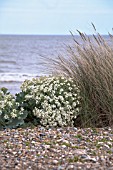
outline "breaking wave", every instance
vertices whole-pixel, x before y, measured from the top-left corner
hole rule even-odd
[[[22,82],[27,79],[30,80],[30,79],[42,76],[46,76],[43,74],[39,74],[41,75],[37,74],[39,75],[35,74],[23,73],[0,73],[0,82]]]

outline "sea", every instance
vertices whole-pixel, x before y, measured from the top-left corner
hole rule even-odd
[[[54,59],[60,55],[66,55],[67,51],[67,46],[69,45],[73,45],[73,37],[70,35],[0,35],[0,88],[4,87],[8,88],[8,91],[13,94],[17,93],[21,90],[20,87],[23,81],[27,79],[31,79],[34,77],[38,77],[48,75],[52,73],[47,71],[50,70],[46,67],[50,67],[44,64],[48,57],[49,58]],[[76,35],[76,39],[80,42],[80,37]],[[107,35],[106,38],[108,38]]]
[[[52,59],[59,56],[60,55],[66,54],[66,47],[67,45],[71,45],[73,43],[72,38],[71,36],[57,35],[7,35],[0,35],[0,89],[1,87],[5,87],[13,94],[17,93],[20,91],[20,87],[23,81],[27,79],[31,79],[34,77],[38,77],[48,75],[52,72],[48,72],[47,65],[45,65],[46,58],[52,58]]]

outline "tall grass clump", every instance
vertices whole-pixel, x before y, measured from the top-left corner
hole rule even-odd
[[[51,68],[54,68],[55,72],[55,73],[64,75],[64,76],[72,78],[77,85],[79,86],[81,98],[82,98],[81,104],[82,108],[79,116],[78,117],[78,122],[82,127],[86,127],[90,126],[97,127],[108,126],[112,125],[113,121],[113,37],[109,32],[109,42],[102,36],[98,33],[94,34],[91,36],[86,35],[85,33],[82,33],[78,30],[82,43],[78,42],[72,34],[74,45],[68,47],[68,55],[67,57],[61,56],[57,59],[55,60],[50,59],[51,61]],[[108,43],[112,41],[112,44]],[[95,32],[96,30],[94,26]],[[75,122],[76,126],[77,122]]]

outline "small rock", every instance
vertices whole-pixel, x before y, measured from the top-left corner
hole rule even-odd
[[[16,153],[18,152],[13,152],[14,155],[18,154]]]
[[[20,136],[18,135],[14,135],[14,138],[18,138]]]
[[[62,137],[61,139],[58,139],[57,142],[59,142],[63,141]]]
[[[69,141],[67,140],[63,140],[63,142],[69,144]]]
[[[40,133],[39,136],[42,137],[47,136],[43,133]]]
[[[58,161],[57,160],[53,160],[54,165],[55,164],[58,164]]]
[[[95,158],[91,158],[91,157],[86,155],[86,159],[84,156],[84,160],[86,161],[90,161],[94,163],[98,162],[97,161]]]
[[[43,146],[47,149],[50,148],[50,145],[45,145]]]
[[[82,157],[80,158],[84,159],[88,158],[88,156],[84,154],[80,156]]]
[[[86,152],[86,150],[84,149],[79,149],[75,150],[75,153],[78,155],[83,155],[86,157],[87,156]],[[85,156],[85,155],[86,155],[86,156]]]
[[[74,169],[74,165],[71,165],[67,166],[66,170],[69,170]]]
[[[58,170],[64,170],[65,168],[65,167],[60,165],[59,167],[58,165]]]
[[[75,132],[76,131],[79,130],[75,127],[73,128]]]
[[[67,146],[66,145],[62,145],[62,148],[66,148]]]
[[[105,147],[109,149],[110,147],[106,144],[104,144]]]

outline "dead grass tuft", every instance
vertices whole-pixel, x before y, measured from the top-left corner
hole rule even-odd
[[[80,125],[84,127],[91,126],[95,127],[110,126],[113,124],[113,47],[109,44],[105,38],[98,33],[95,34],[97,35],[88,36],[78,31],[82,41],[82,43],[76,41],[76,40],[73,34],[74,46],[69,46],[68,49],[68,57],[61,56],[60,55],[58,59],[50,59],[49,62],[49,67],[54,68],[54,74],[58,74],[73,78],[76,84],[80,87],[82,100],[81,102],[82,110],[81,108],[81,113],[78,118],[76,122],[75,120],[75,125],[79,124]],[[111,42],[113,42],[113,37],[109,32],[109,37]]]

